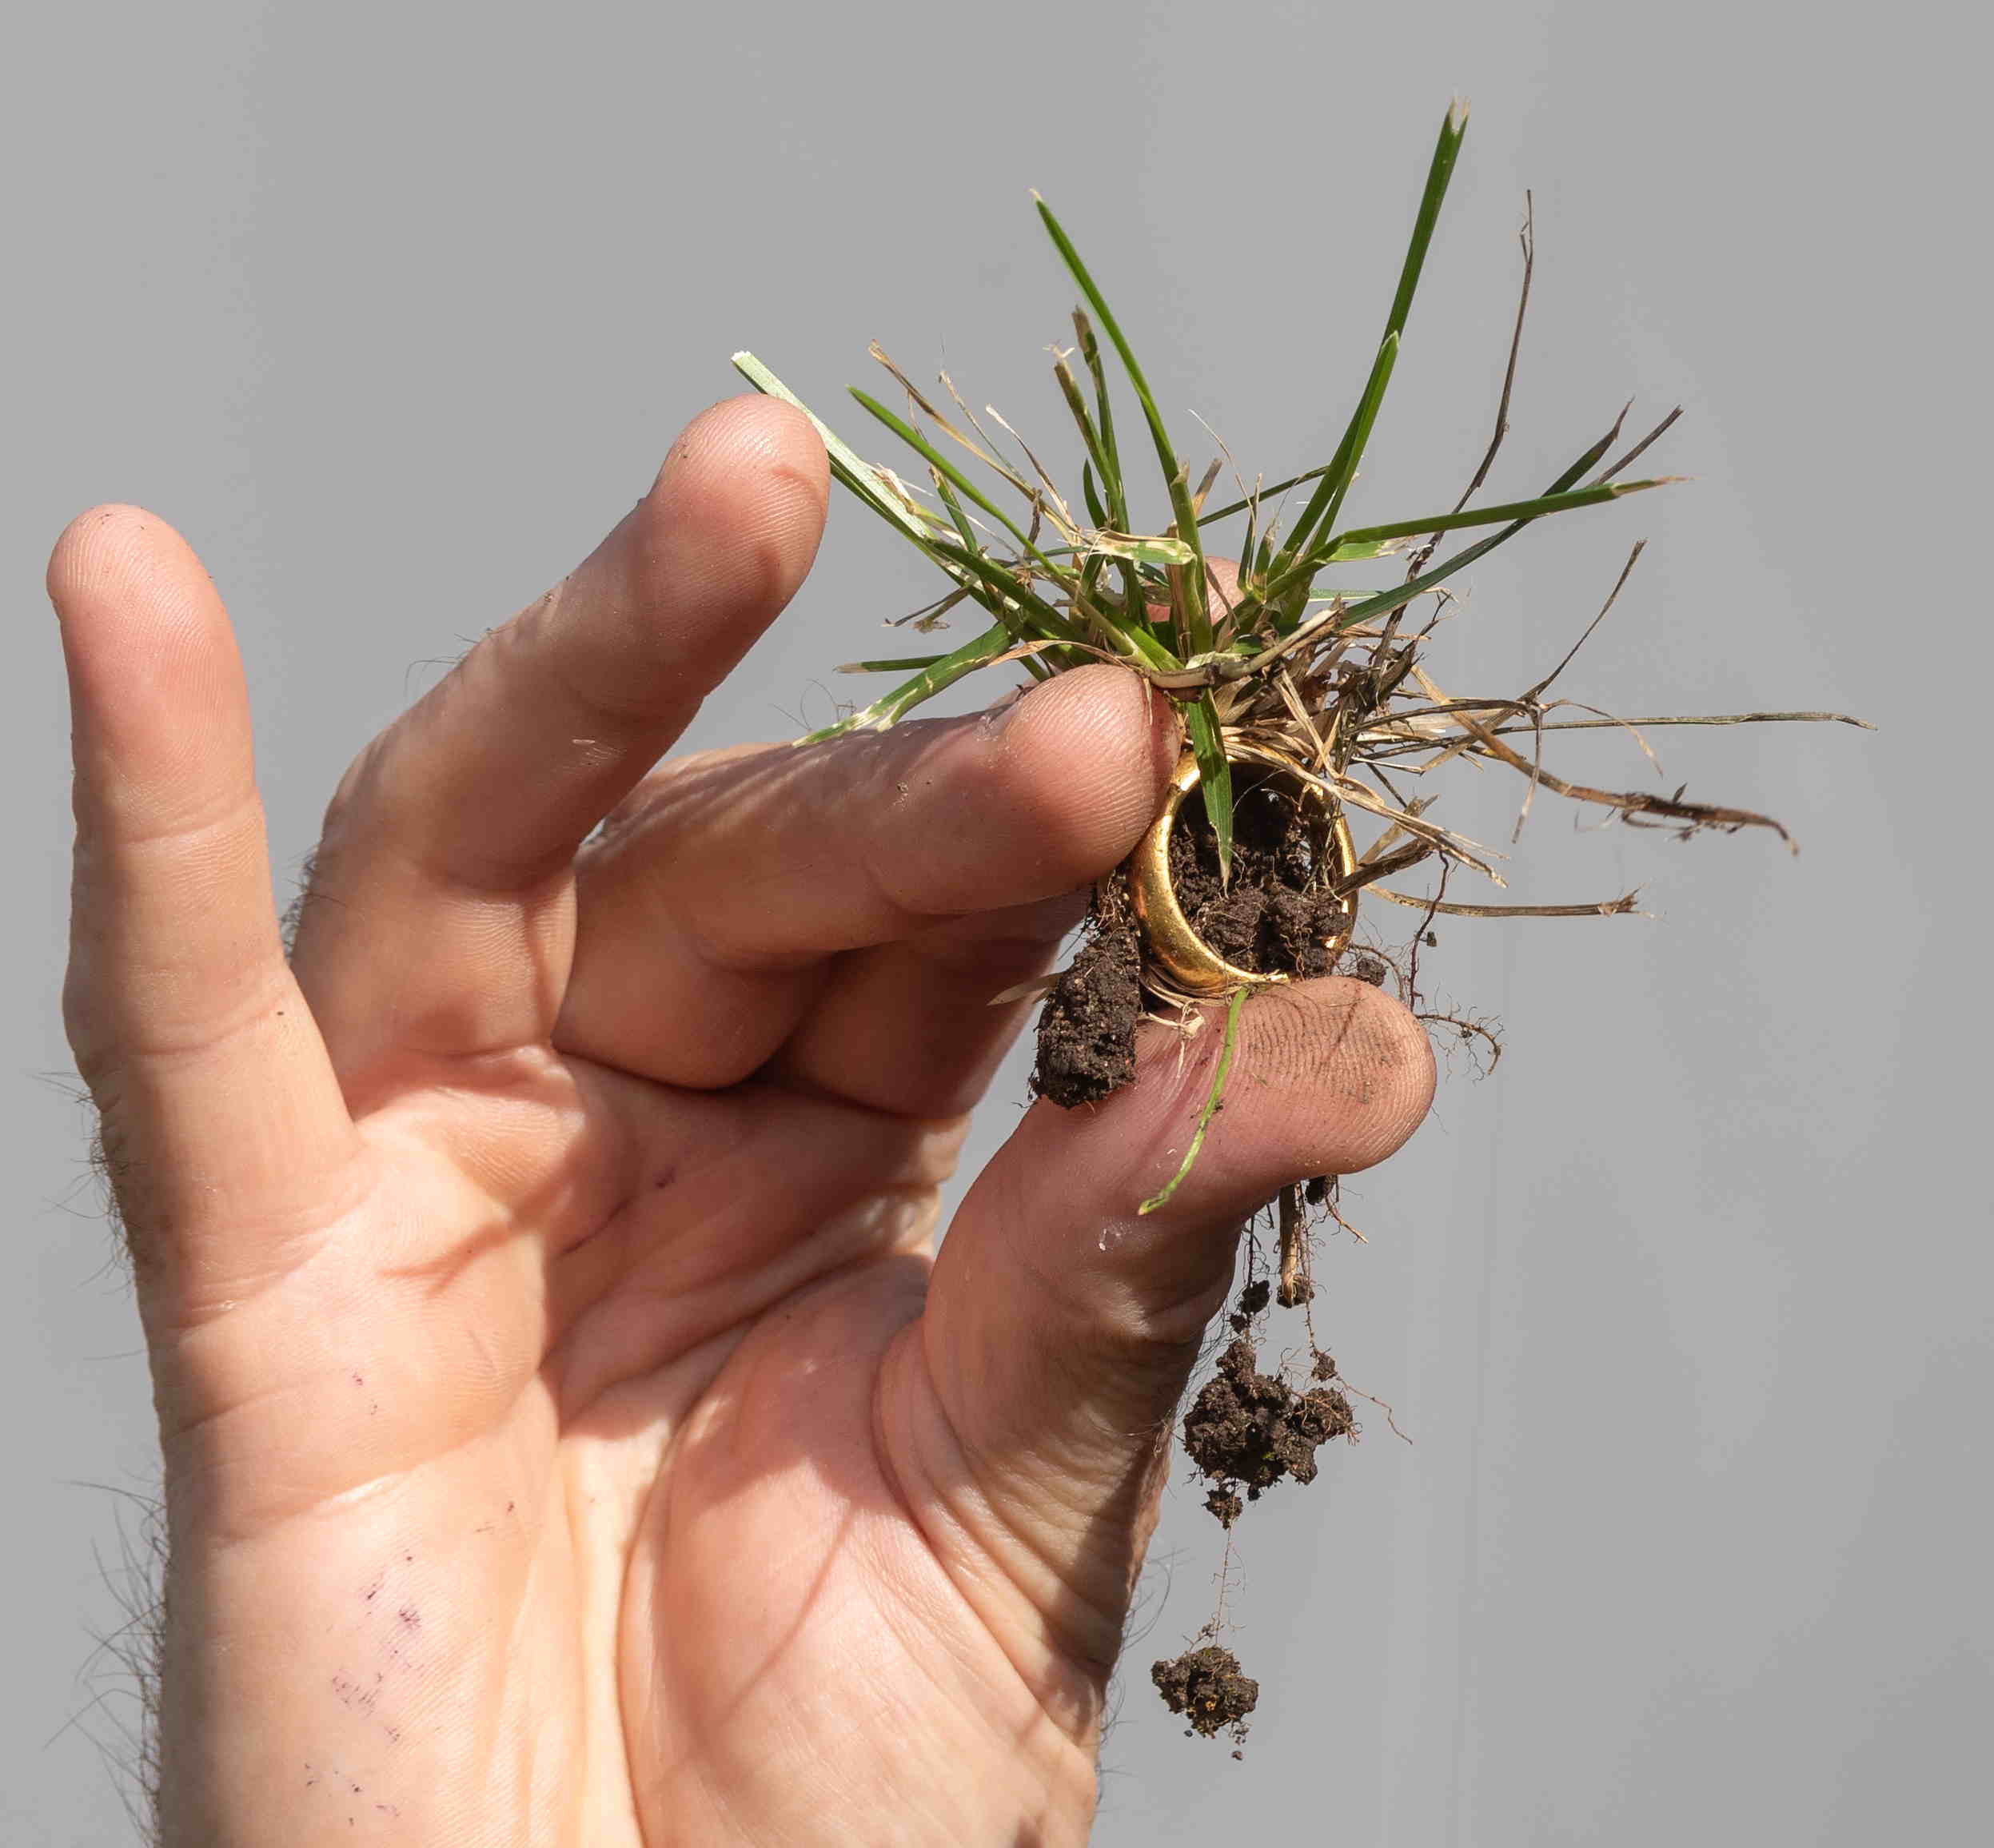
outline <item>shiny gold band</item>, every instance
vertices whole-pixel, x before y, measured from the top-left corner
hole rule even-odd
[[[1170,846],[1172,832],[1184,801],[1200,785],[1201,775],[1194,756],[1186,750],[1177,768],[1163,808],[1129,862],[1129,887],[1149,957],[1167,978],[1191,996],[1223,995],[1242,987],[1258,987],[1287,981],[1288,976],[1250,972],[1232,965],[1197,935],[1182,908],[1170,875]],[[1319,867],[1327,856],[1330,878],[1349,878],[1357,866],[1354,849],[1342,810],[1318,785],[1298,775],[1292,762],[1262,747],[1239,740],[1227,746],[1228,761],[1266,771],[1287,785],[1309,813],[1316,838]],[[1332,959],[1346,944],[1355,919],[1356,899],[1351,896],[1338,934],[1325,941]]]

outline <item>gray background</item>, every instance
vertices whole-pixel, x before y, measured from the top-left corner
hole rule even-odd
[[[1642,888],[1657,921],[1448,925],[1428,966],[1443,995],[1507,1023],[1509,1053],[1494,1080],[1455,1072],[1413,1149],[1350,1190],[1370,1243],[1325,1251],[1322,1328],[1353,1378],[1395,1403],[1413,1447],[1374,1427],[1310,1494],[1278,1493],[1246,1523],[1238,1643],[1269,1692],[1245,1764],[1179,1737],[1143,1683],[1210,1609],[1217,1531],[1181,1485],[1165,1515],[1106,1772],[1103,1842],[1194,1842],[1213,1830],[1381,1845],[1961,1841],[1984,1822],[1988,1722],[1987,1222],[1976,1130],[1985,1054],[1978,691],[1988,679],[1975,493],[1985,479],[1978,23],[1932,3],[1856,12],[1757,3],[1003,7],[277,5],[106,3],[18,22],[0,113],[15,262],[3,496],[13,978],[0,993],[14,1262],[0,1304],[10,1644],[0,1675],[0,1838],[27,1844],[130,1838],[110,1773],[130,1685],[90,1634],[118,1624],[120,1559],[153,1474],[143,1360],[86,1170],[57,1010],[66,882],[65,711],[39,565],[62,520],[98,498],[146,501],[191,536],[230,599],[250,667],[277,854],[287,884],[345,759],[463,644],[561,574],[637,494],[682,420],[733,387],[726,355],[748,344],[828,410],[875,337],[916,369],[937,360],[1064,455],[1045,356],[1069,299],[1027,205],[1043,189],[1106,278],[1186,446],[1194,406],[1270,479],[1327,453],[1374,343],[1434,128],[1451,90],[1474,98],[1474,124],[1367,480],[1382,515],[1450,501],[1484,440],[1506,332],[1523,189],[1535,188],[1541,261],[1504,487],[1535,487],[1633,395],[1641,415],[1688,407],[1659,460],[1697,483],[1530,536],[1488,563],[1440,660],[1476,691],[1524,684],[1557,658],[1641,533],[1649,558],[1565,688],[1625,711],[1820,705],[1857,708],[1884,727],[1688,733],[1660,739],[1669,779],[1787,818],[1805,846],[1587,830],[1541,801],[1517,893],[1548,900]],[[842,503],[812,583],[700,722],[695,743],[781,735],[831,711],[831,671],[934,587],[879,528]],[[1579,740],[1569,762],[1609,782],[1650,774],[1614,738]],[[1517,791],[1486,778],[1455,819],[1500,840]],[[1015,1065],[985,1112],[978,1159],[1015,1117]]]

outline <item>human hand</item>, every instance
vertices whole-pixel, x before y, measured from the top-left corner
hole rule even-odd
[[[98,508],[65,533],[50,568],[73,693],[78,847],[68,1018],[131,1242],[162,1431],[169,1543],[162,1659],[160,1821],[168,1848],[278,1844],[1069,1843],[1087,1833],[1102,1701],[1167,1464],[1169,1416],[1228,1280],[1239,1222],[1290,1179],[1376,1162],[1410,1136],[1430,1101],[1433,1067],[1418,1024],[1371,987],[1332,978],[1256,995],[1203,1158],[1163,1210],[1135,1213],[1174,1168],[1219,1038],[1147,1030],[1139,1082],[1089,1110],[1036,1104],[979,1179],[931,1261],[934,1206],[972,1105],[1027,1009],[987,1000],[1045,968],[1088,882],[1120,862],[1153,814],[1177,750],[1174,720],[1134,677],[1107,665],[1064,674],[998,712],[804,747],[751,747],[652,767],[805,575],[824,516],[826,463],[808,422],[780,404],[742,399],[696,420],[641,504],[561,587],[493,634],[357,760],[332,805],[289,962],[273,909],[242,675],[221,602],[190,552],[150,514]]]

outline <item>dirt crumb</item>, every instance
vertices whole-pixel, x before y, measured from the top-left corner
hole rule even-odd
[[[1356,1425],[1351,1406],[1342,1392],[1322,1384],[1300,1392],[1278,1377],[1258,1372],[1252,1344],[1242,1337],[1232,1342],[1219,1357],[1217,1372],[1199,1392],[1183,1425],[1183,1446],[1202,1473],[1222,1493],[1208,1499],[1207,1506],[1228,1527],[1238,1509],[1225,1506],[1239,1487],[1251,1501],[1286,1476],[1306,1485],[1318,1474],[1317,1452],[1325,1442],[1351,1434]]]
[[[1216,1645],[1208,1645],[1152,1665],[1152,1679],[1170,1711],[1188,1719],[1190,1731],[1209,1738],[1230,1728],[1236,1741],[1244,1738],[1246,1719],[1258,1704],[1258,1683],[1242,1673],[1238,1659],[1230,1651]]]
[[[1244,1503],[1238,1493],[1221,1485],[1210,1488],[1205,1499],[1205,1506],[1222,1527],[1229,1529],[1243,1511]]]

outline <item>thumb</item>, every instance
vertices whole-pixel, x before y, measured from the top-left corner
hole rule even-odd
[[[1123,1615],[1166,1470],[1169,1420],[1229,1283],[1242,1223],[1286,1185],[1308,1176],[1355,1172],[1386,1158],[1410,1137],[1431,1102],[1434,1067],[1423,1030],[1406,1010],[1366,983],[1334,978],[1267,989],[1246,998],[1223,1098],[1198,1161],[1166,1205],[1145,1216],[1138,1209],[1175,1173],[1222,1057],[1224,1010],[1212,1007],[1189,1044],[1162,1026],[1144,1029],[1136,1081],[1095,1108],[1066,1111],[1041,1100],[977,1181],[940,1250],[921,1327],[920,1351],[936,1413],[927,1432],[901,1432],[900,1453],[919,1456],[957,1518],[1051,1620],[1055,1646],[1104,1671],[1120,1648]]]
[[[273,898],[241,664],[221,600],[192,551],[164,522],[137,508],[102,507],[78,518],[58,541],[48,572],[71,691],[77,830],[70,960],[64,1010],[78,1067],[100,1105],[106,1160],[140,1272],[156,1300],[165,1276],[182,1292],[176,1316],[247,1295],[289,1234],[326,1216],[353,1152],[353,1133],[331,1069],[286,966]]]

